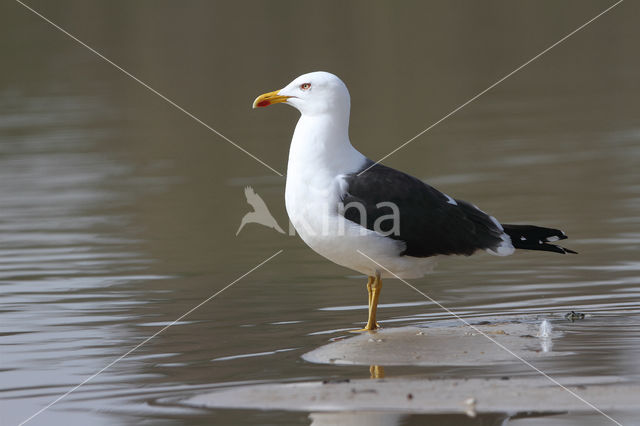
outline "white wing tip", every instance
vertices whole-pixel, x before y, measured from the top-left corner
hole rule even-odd
[[[515,250],[514,247],[505,245],[504,243],[503,243],[494,249],[486,249],[487,252],[493,255],[500,256],[508,256],[514,253]]]
[[[514,253],[515,249],[511,241],[510,236],[505,233],[501,234],[502,242],[496,247],[492,249],[486,249],[487,252],[493,255],[500,256],[506,256],[510,255]]]

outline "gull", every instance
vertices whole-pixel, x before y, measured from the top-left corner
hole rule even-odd
[[[321,71],[301,75],[282,89],[260,95],[254,100],[253,107],[264,107],[278,103],[285,103],[297,109],[301,114],[291,140],[287,170],[285,197],[286,209],[292,224],[304,242],[315,251],[329,260],[367,276],[368,305],[369,309],[367,323],[361,331],[371,331],[380,327],[376,321],[377,309],[383,278],[419,278],[432,270],[436,256],[469,255],[481,250],[497,256],[511,255],[516,249],[549,251],[563,254],[576,252],[551,243],[568,237],[560,230],[529,225],[515,225],[503,224],[471,203],[450,197],[413,176],[372,161],[355,149],[349,139],[350,96],[346,86],[336,75]]]

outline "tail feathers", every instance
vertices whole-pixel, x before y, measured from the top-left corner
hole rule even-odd
[[[561,231],[556,229],[540,227],[531,225],[517,225],[503,224],[504,232],[510,236],[513,246],[517,249],[536,250],[556,252],[564,254],[569,253],[578,254],[575,251],[553,244],[548,243],[566,239],[568,237]]]

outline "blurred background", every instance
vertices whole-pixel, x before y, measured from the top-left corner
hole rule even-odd
[[[366,318],[365,279],[318,256],[296,238],[253,224],[235,235],[243,215],[249,211],[242,189],[251,184],[285,230],[284,180],[15,2],[0,3],[0,70],[0,424],[14,425],[20,422],[280,249],[283,253],[37,417],[29,425],[86,424],[309,424],[309,412],[195,411],[174,401],[225,384],[369,377],[369,368],[315,365],[302,361],[299,355],[343,335]],[[574,353],[537,365],[552,376],[611,375],[640,379],[637,361],[640,351],[640,109],[639,4],[626,1],[385,161],[387,165],[409,172],[457,198],[468,199],[506,223],[527,223],[560,227],[571,237],[565,245],[581,253],[575,257],[526,252],[507,257],[444,258],[434,274],[413,284],[463,316],[534,314],[551,319],[564,336],[553,348]],[[605,1],[350,1],[55,1],[31,0],[27,4],[276,169],[285,174],[289,142],[299,113],[285,106],[251,110],[256,95],[281,88],[299,74],[317,70],[329,71],[343,78],[352,95],[351,138],[354,145],[373,160],[378,159],[614,3]],[[378,316],[385,327],[449,320],[448,315],[399,282],[388,281]],[[389,377],[531,375],[526,366],[514,364],[463,368],[398,367],[386,369]],[[564,415],[510,420],[514,425],[605,424],[600,415]],[[489,418],[406,416],[401,424],[501,424]],[[570,324],[561,317],[572,309],[589,314],[589,321]]]

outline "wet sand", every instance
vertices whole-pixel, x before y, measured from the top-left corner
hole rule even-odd
[[[274,384],[234,387],[190,398],[185,403],[189,405],[214,408],[230,408],[307,411],[382,411],[429,414],[446,413],[453,414],[465,413],[470,416],[482,413],[509,412],[592,412],[593,408],[570,392],[572,392],[604,411],[629,411],[637,409],[640,385],[624,382],[614,378],[599,378],[600,383],[594,382],[592,378],[565,378],[561,380],[566,389],[554,384],[544,377],[532,377],[505,380],[499,379],[368,379],[353,380],[335,383],[331,382],[307,382],[283,384]]]
[[[190,398],[185,403],[193,406],[223,408],[325,412],[377,411],[422,414],[465,414],[472,417],[488,413],[531,413],[592,412],[595,406],[604,411],[629,411],[637,409],[640,385],[615,376],[585,377],[563,377],[558,380],[559,384],[533,370],[531,377],[473,378],[422,378],[410,377],[384,378],[384,366],[471,366],[530,361],[534,364],[541,359],[556,356],[571,356],[569,352],[553,352],[553,340],[562,338],[562,334],[552,330],[549,321],[524,316],[511,322],[488,317],[475,320],[472,326],[447,322],[431,327],[405,327],[386,329],[345,338],[320,347],[302,355],[303,360],[316,363],[371,366],[372,379],[303,382],[282,384],[261,384],[228,388]]]
[[[534,360],[562,354],[552,351],[553,339],[561,337],[559,333],[540,329],[541,322],[498,322],[493,317],[474,321],[473,328],[463,324],[457,325],[424,328],[420,327],[406,327],[383,329],[373,333],[367,333],[331,343],[320,347],[303,355],[303,359],[313,363],[393,366],[398,365],[431,366],[445,365],[454,366],[463,366],[518,361],[516,357]]]

